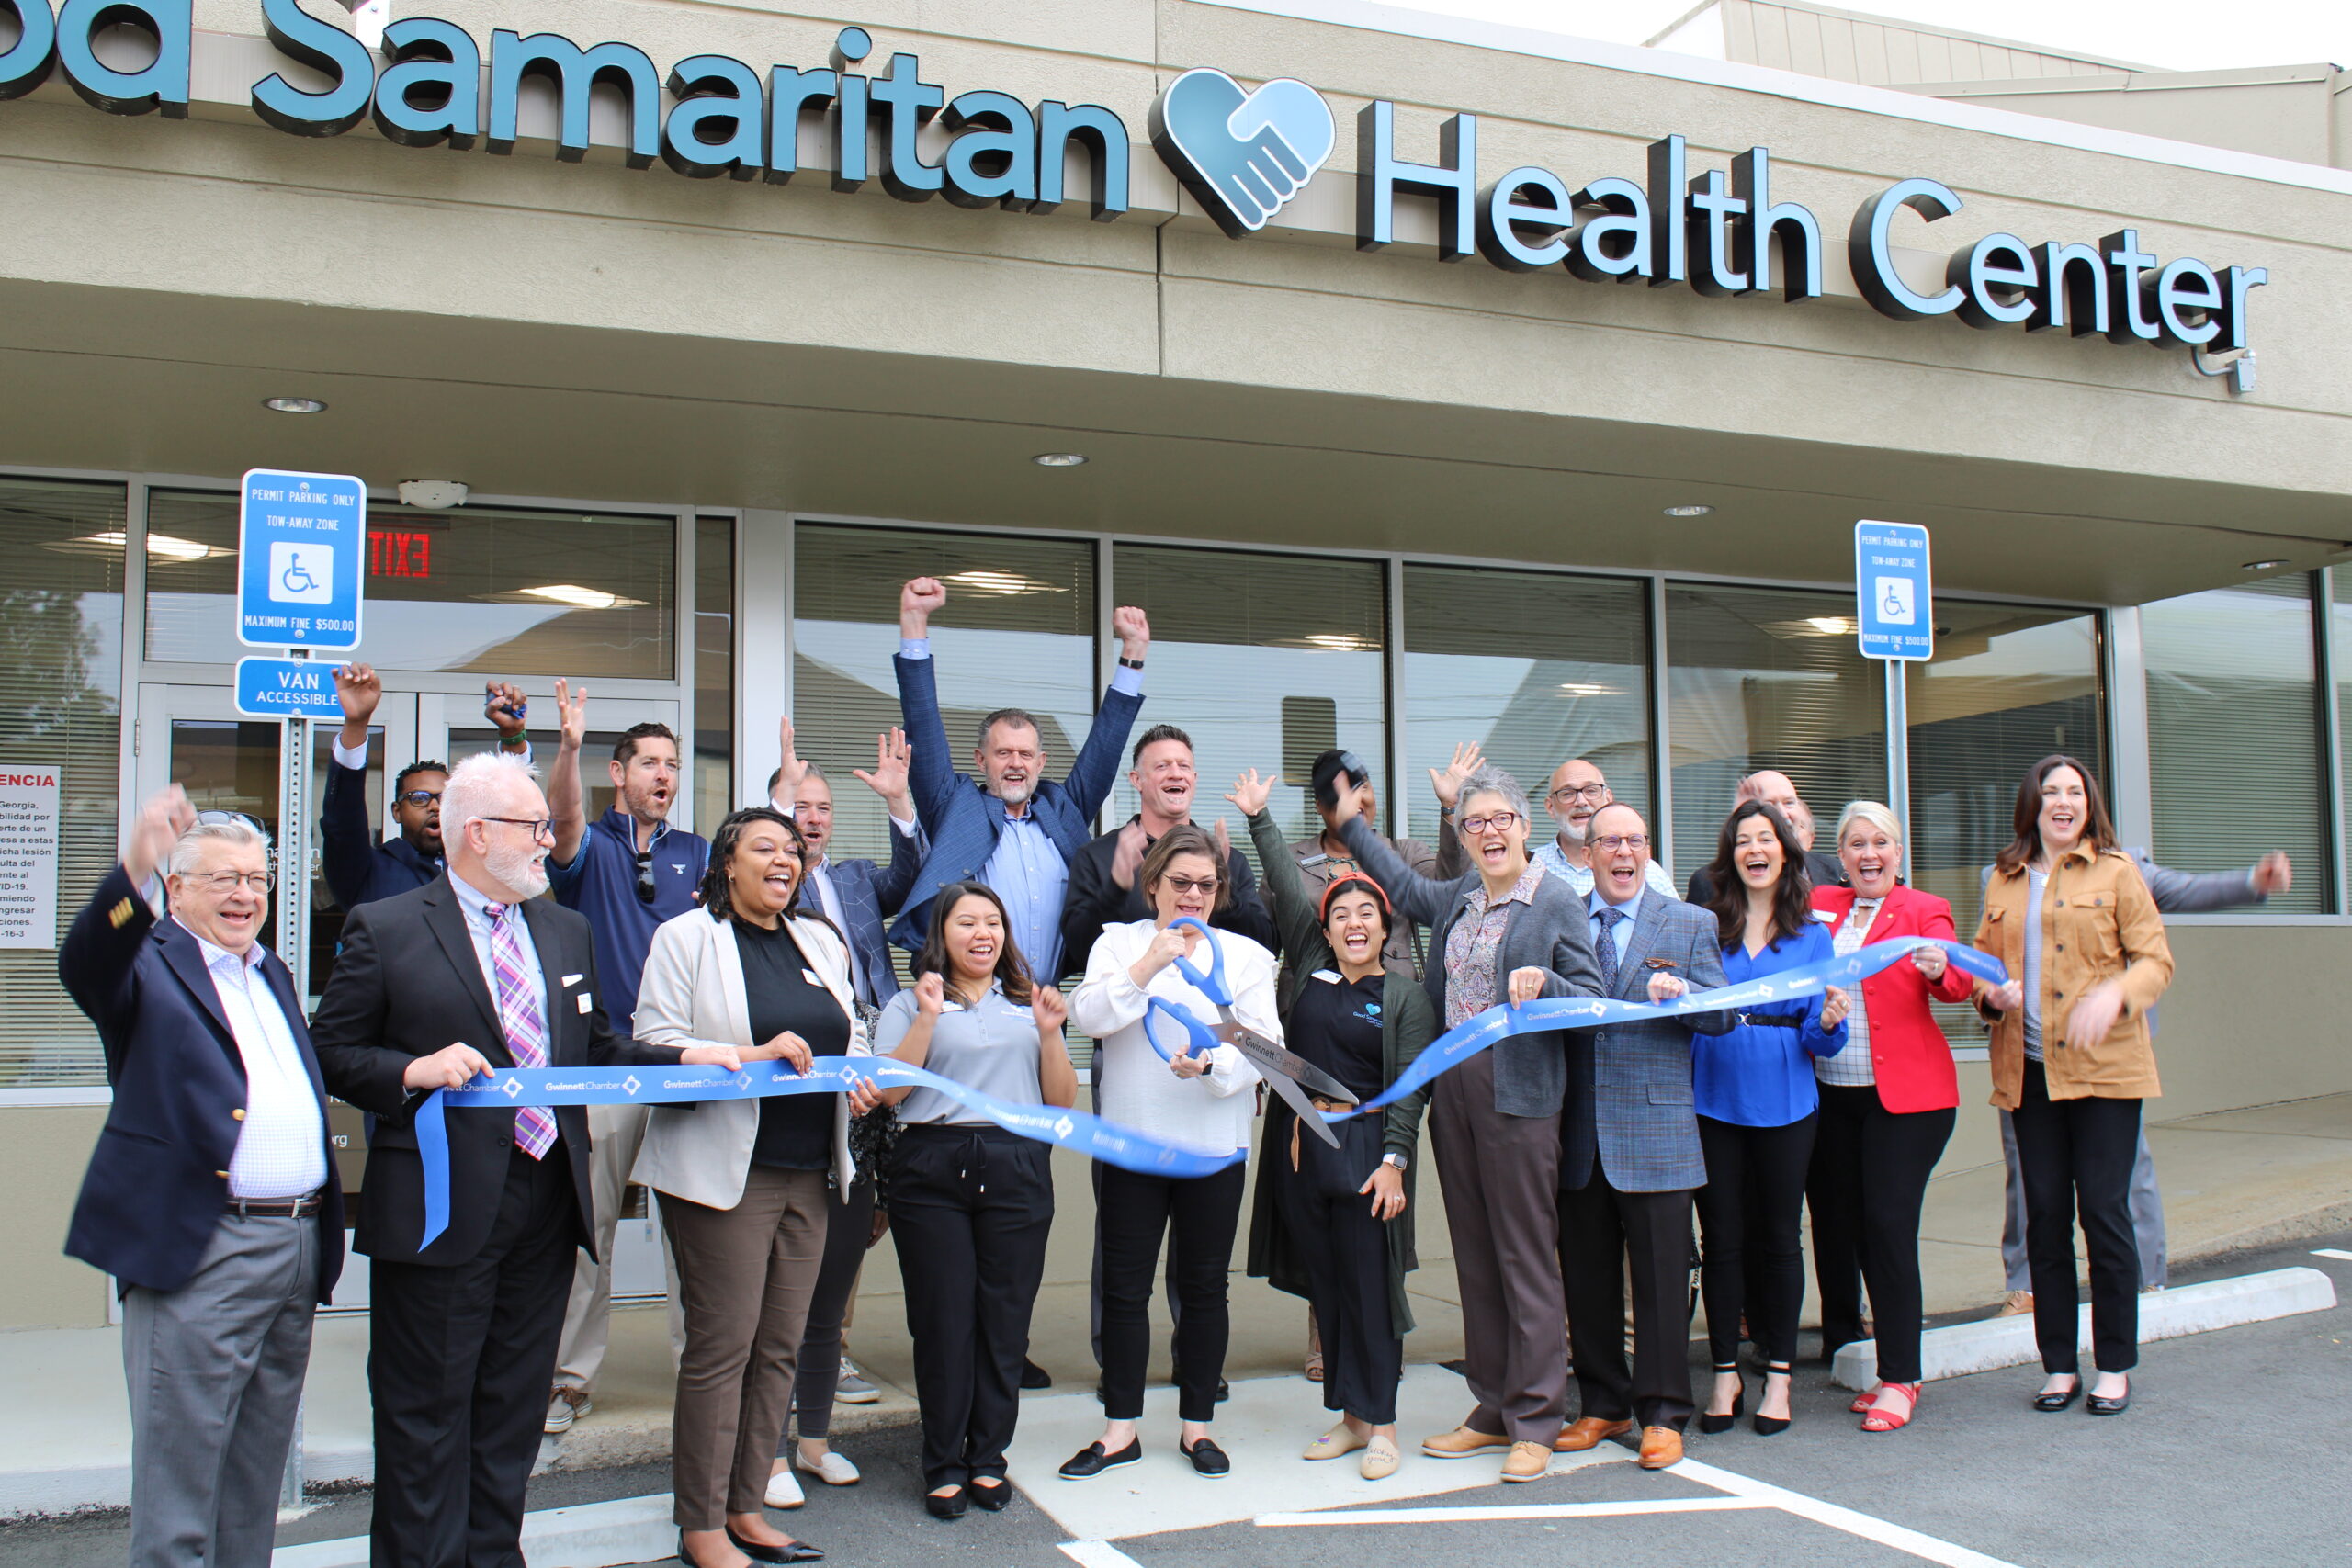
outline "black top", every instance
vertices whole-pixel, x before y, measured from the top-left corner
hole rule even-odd
[[[786,925],[769,931],[738,919],[732,922],[743,972],[752,1041],[759,1045],[787,1031],[800,1035],[817,1057],[847,1055],[851,1023],[836,997],[816,978]],[[798,1170],[820,1170],[829,1168],[834,1108],[830,1095],[806,1094],[763,1097],[760,1101],[760,1120],[752,1157],[754,1164]]]
[[[1383,1021],[1384,972],[1376,972],[1359,982],[1328,981],[1319,976],[1338,971],[1320,971],[1306,979],[1284,1026],[1287,1048],[1331,1075],[1362,1103],[1384,1089]]]

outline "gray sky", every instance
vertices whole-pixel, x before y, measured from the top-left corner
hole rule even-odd
[[[2233,68],[2328,61],[2352,67],[2352,0],[1844,0],[1841,8],[2176,70]],[[1408,8],[1473,17],[1581,37],[1640,44],[1690,10],[1698,0],[1401,0]]]

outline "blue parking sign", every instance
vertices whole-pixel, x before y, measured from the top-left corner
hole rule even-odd
[[[352,476],[254,469],[244,474],[241,486],[239,640],[251,647],[351,649],[360,642],[367,499],[365,482]]]
[[[335,661],[321,660],[294,660],[250,657],[239,660],[236,669],[236,705],[239,714],[256,718],[304,718],[338,723],[342,717],[341,700],[334,682],[334,671],[341,666]]]
[[[1860,650],[1865,658],[1923,661],[1933,658],[1934,636],[1928,530],[1919,525],[1864,520],[1854,525]]]

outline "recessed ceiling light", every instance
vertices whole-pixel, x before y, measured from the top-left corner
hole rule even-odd
[[[1836,616],[1807,617],[1807,624],[1816,631],[1826,635],[1835,636],[1847,634],[1852,630],[1852,625],[1847,618]]]
[[[1051,468],[1073,468],[1086,464],[1090,460],[1085,454],[1065,453],[1046,453],[1037,455],[1031,459],[1037,466]]]
[[[2285,559],[2262,559],[2243,563],[2243,570],[2250,571],[2262,571],[2278,570],[2290,564]]]
[[[1623,694],[1622,689],[1601,683],[1568,682],[1560,683],[1559,690],[1566,694],[1577,696],[1593,696],[1615,694]]]
[[[321,400],[304,397],[274,397],[265,400],[264,406],[274,412],[295,414],[311,414],[324,412],[328,405]]]
[[[234,555],[234,549],[152,532],[147,537],[145,546],[148,556],[166,563],[183,563]],[[51,542],[47,547],[64,553],[100,555],[119,555],[126,547],[127,536],[123,530],[112,529],[85,536]]]
[[[1683,504],[1668,506],[1663,509],[1665,515],[1677,518],[1690,518],[1709,515],[1715,509],[1710,504]]]

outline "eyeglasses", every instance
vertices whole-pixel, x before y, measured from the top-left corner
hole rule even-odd
[[[1517,813],[1507,811],[1464,818],[1458,826],[1464,834],[1476,834],[1491,829],[1500,832],[1507,832],[1522,819]]]
[[[1163,879],[1169,886],[1181,894],[1202,893],[1212,893],[1218,886],[1221,879],[1214,876],[1206,879],[1195,879],[1169,875]]]
[[[555,838],[554,826],[552,818],[517,818],[486,816],[478,819],[485,821],[499,822],[524,827],[529,829],[534,840],[553,843]]]
[[[1589,800],[1598,803],[1602,802],[1610,791],[1604,782],[1579,786],[1563,786],[1550,792],[1548,798],[1553,801],[1565,802]]]
[[[1646,834],[1600,835],[1590,840],[1591,845],[1605,853],[1613,853],[1622,850],[1638,852],[1645,851],[1649,847],[1650,840]]]
[[[207,809],[198,812],[196,819],[199,825],[238,824],[249,829],[266,840],[269,837],[267,830],[257,818],[245,813],[222,809]]]
[[[224,897],[243,886],[248,886],[258,895],[266,896],[274,884],[272,874],[266,871],[243,874],[230,871],[207,874],[187,874],[181,876],[180,881],[208,889],[213,893]]]
[[[427,807],[439,802],[443,797],[440,792],[419,790],[411,790],[396,795],[396,803],[401,806],[418,807]]]

